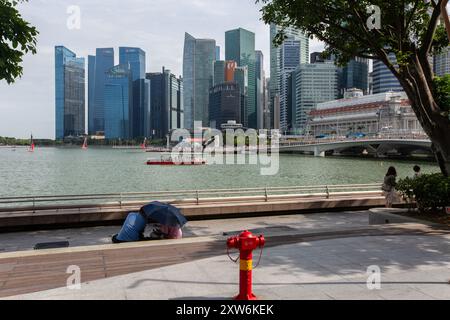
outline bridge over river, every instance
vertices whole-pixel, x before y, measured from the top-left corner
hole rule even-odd
[[[354,139],[345,138],[339,139],[305,139],[298,141],[286,141],[286,136],[284,142],[281,143],[279,149],[280,153],[293,153],[297,152],[306,153],[311,153],[318,157],[325,157],[326,153],[331,152],[338,154],[347,150],[358,149],[362,152],[373,155],[377,157],[382,157],[388,154],[392,154],[409,155],[416,152],[431,152],[432,141],[427,138],[421,137],[409,136],[407,137],[370,137]]]

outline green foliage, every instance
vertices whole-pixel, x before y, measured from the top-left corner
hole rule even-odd
[[[437,98],[436,101],[442,110],[449,111],[450,111],[450,75],[446,75],[442,77],[436,77],[434,81],[434,86],[435,94]]]
[[[23,56],[29,52],[36,54],[36,48],[38,31],[22,18],[16,7],[19,3],[28,1],[26,0],[0,0],[0,80],[6,80],[8,84],[12,83],[23,74],[23,68],[21,64],[23,61]]]
[[[377,0],[325,0],[321,1],[313,0],[256,0],[264,5],[262,12],[265,23],[274,23],[284,28],[293,26],[303,31],[310,36],[314,36],[327,44],[327,55],[333,54],[341,65],[346,63],[355,56],[381,59],[386,58],[386,54],[396,53],[400,67],[409,64],[415,52],[420,51],[425,56],[433,49],[437,50],[448,45],[448,40],[443,27],[438,27],[436,22],[440,16],[440,8],[436,6],[433,1]],[[381,29],[369,29],[367,21],[373,21],[374,12],[369,8],[374,5],[381,9]],[[281,44],[284,39],[284,34],[280,33],[276,39],[276,43]]]
[[[450,205],[450,178],[445,177],[441,174],[432,174],[430,175],[423,175],[416,178],[408,178],[398,181],[397,189],[403,197],[412,201],[416,201],[421,212],[431,211],[429,210],[436,211],[441,208],[444,208]]]
[[[27,140],[18,139],[9,137],[1,137],[0,135],[0,146],[20,146],[29,145],[30,141],[29,139]]]

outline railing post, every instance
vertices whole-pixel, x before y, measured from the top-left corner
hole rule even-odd
[[[327,199],[330,199],[330,195],[329,186],[326,186]]]
[[[200,199],[199,192],[197,189],[196,194],[197,205],[201,204],[200,203]]]
[[[269,198],[268,200],[268,190],[269,189],[265,188],[265,202],[268,202]]]
[[[120,208],[122,209],[123,196],[121,192],[120,195]]]

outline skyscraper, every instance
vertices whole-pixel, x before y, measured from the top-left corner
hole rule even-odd
[[[272,115],[280,115],[280,121],[282,121],[281,116],[281,110],[274,110],[274,106],[282,105],[277,103],[281,99],[281,84],[282,80],[281,76],[282,72],[280,65],[281,53],[282,47],[274,45],[274,40],[277,33],[281,30],[279,26],[272,24],[270,26],[270,44],[271,48],[270,55],[270,62],[271,78],[269,92],[270,111]],[[292,27],[289,27],[284,30],[287,39],[294,41],[300,41],[300,58],[299,56],[300,63],[304,64],[309,63],[309,38],[304,33],[297,29]],[[279,99],[276,104],[274,99],[277,95]],[[279,124],[273,124],[275,128],[279,128]]]
[[[308,113],[315,108],[317,104],[337,99],[339,94],[338,87],[338,67],[332,62],[325,62],[327,63],[301,64],[292,74],[292,115],[293,129],[298,133],[303,133],[307,126],[308,117]]]
[[[266,106],[265,105],[265,97],[266,83],[265,79],[264,60],[264,56],[262,51],[257,50],[256,53],[256,98],[257,120],[257,129],[264,129],[264,114]]]
[[[182,78],[178,78],[168,70],[163,68],[162,72],[152,73],[147,73],[146,77],[150,80],[151,88],[151,124],[150,122],[151,137],[155,138],[164,139],[172,130],[177,129],[184,128],[184,112],[183,89],[183,82]]]
[[[301,62],[301,41],[291,38],[284,41],[280,48],[280,56],[279,61],[280,65],[279,70],[279,84],[280,106],[280,129],[286,132],[289,128],[293,127],[289,104],[290,94],[290,87],[288,84],[288,79],[291,73],[299,67]]]
[[[392,91],[397,92],[401,92],[404,90],[398,80],[394,75],[382,61],[378,60],[373,60],[373,94],[377,94]],[[391,53],[389,56],[390,61],[395,65],[397,62],[395,54]]]
[[[248,115],[247,117],[248,107],[247,109],[246,105],[248,102],[248,88],[249,84],[248,75],[248,67],[246,66],[244,67],[238,67],[236,68],[234,73],[235,81],[238,85],[240,90],[241,98],[241,121],[244,126],[247,126],[244,120],[248,118]]]
[[[133,106],[130,118],[131,120],[131,130],[132,138],[138,138],[151,137],[151,131],[150,127],[151,117],[151,100],[150,81],[145,79],[138,79],[133,82]]]
[[[256,63],[255,40],[255,34],[245,29],[240,28],[231,31],[227,31],[225,35],[225,51],[226,60],[231,60],[236,61],[239,67],[248,67],[248,91],[246,105],[245,117],[243,121],[244,126],[251,128],[257,128],[256,87]]]
[[[138,79],[145,79],[146,67],[146,54],[143,50],[139,48],[125,47],[119,47],[119,64],[124,65],[129,64],[131,70],[132,76],[132,80],[134,81]]]
[[[131,127],[132,123],[133,93],[133,86],[131,70],[128,65],[117,65],[106,72],[104,92],[104,96],[105,132],[106,139],[130,139],[132,135]]]
[[[441,77],[447,74],[450,74],[450,47],[444,49],[441,53],[434,56],[434,72],[436,76]]]
[[[95,62],[93,56],[89,60],[89,92],[93,92],[93,97],[89,97],[89,134],[96,134],[100,132],[104,132],[105,112],[104,107],[105,75],[114,65],[114,48],[100,48],[96,50]]]
[[[185,36],[183,64],[184,98],[184,108],[185,128],[190,129],[194,129],[194,121],[202,121],[204,126],[209,124],[209,117],[208,113],[209,105],[209,90],[212,86],[213,82],[214,62],[216,59],[216,41],[209,39],[197,39],[186,32]]]
[[[369,90],[369,60],[367,59],[357,57],[349,61],[349,62],[346,66],[341,68],[340,73],[340,95],[343,96],[345,90],[356,88],[362,90],[364,94],[368,94]]]
[[[55,136],[57,140],[62,139],[68,136],[80,136],[85,134],[85,58],[77,58],[75,53],[62,46],[55,46],[55,129]]]
[[[88,133],[91,134],[96,133],[92,130],[94,130],[94,113],[95,107],[94,109],[95,101],[95,79],[96,57],[89,54],[88,59]]]
[[[221,129],[221,125],[226,123],[229,121],[236,121],[239,125],[241,122],[241,98],[239,86],[236,82],[231,82],[229,83],[225,83],[219,84],[210,89],[209,111],[210,115],[210,120],[213,128]]]
[[[218,60],[214,62],[214,69],[213,86],[224,83],[225,81],[225,75],[226,65],[226,61],[220,60]]]
[[[216,46],[216,58],[214,59],[218,60],[221,60],[221,48],[220,46]]]

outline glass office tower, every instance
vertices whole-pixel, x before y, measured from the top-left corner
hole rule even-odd
[[[112,68],[106,72],[105,81],[104,98],[105,130],[105,135],[106,139],[130,139],[131,135],[131,132],[130,128],[132,119],[132,115],[131,111],[133,107],[133,92],[131,71],[128,65],[119,65]]]
[[[91,134],[95,134],[94,127],[94,113],[95,107],[94,109],[95,101],[95,75],[96,69],[95,71],[96,63],[96,57],[89,54],[88,59],[88,133]]]
[[[256,87],[256,63],[255,40],[255,34],[242,28],[227,31],[225,35],[225,42],[226,60],[231,60],[236,61],[239,67],[248,67],[248,92],[246,106],[246,117],[242,119],[244,126],[251,128],[257,128]]]
[[[138,79],[133,82],[133,106],[132,111],[130,116],[131,122],[131,132],[134,139],[138,138],[151,137],[150,123],[151,119],[151,94],[150,81],[145,79]]]
[[[270,44],[271,48],[270,55],[270,62],[271,78],[269,92],[270,113],[273,115],[280,114],[280,110],[275,110],[274,108],[275,104],[278,108],[278,102],[280,99],[280,94],[282,78],[281,77],[282,71],[280,68],[281,50],[282,46],[277,46],[273,43],[276,35],[280,31],[280,27],[275,24],[270,24]],[[300,41],[300,50],[299,55],[300,63],[303,64],[309,63],[309,38],[302,32],[296,28],[288,27],[284,31],[287,38],[296,41]],[[272,123],[273,128],[279,128],[280,124],[278,123]],[[275,103],[275,97],[277,97],[277,103]]]
[[[212,86],[214,73],[214,62],[216,58],[216,41],[209,39],[197,39],[186,32],[185,36],[183,66],[184,102],[184,119],[186,129],[194,129],[194,121],[201,121],[205,127],[209,124],[209,116],[208,112],[209,102],[209,90]]]
[[[256,98],[257,120],[257,129],[264,129],[264,123],[265,101],[265,92],[266,88],[265,83],[264,58],[262,51],[257,50],[256,53]]]
[[[368,94],[369,86],[369,61],[368,59],[356,57],[349,62],[347,66],[343,67],[341,71],[340,88],[340,95],[343,96],[345,90],[356,88],[362,90],[366,96]]]
[[[88,115],[89,113],[89,134],[103,133],[105,130],[104,126],[105,118],[104,102],[105,80],[105,75],[114,65],[114,48],[98,48],[96,51],[95,62],[93,57],[89,59],[89,91],[93,93],[93,97],[89,97]]]
[[[373,74],[372,72],[373,79],[373,94],[383,93],[391,91],[400,92],[404,90],[398,80],[395,76],[383,62],[379,60],[373,60]],[[397,64],[396,55],[392,53],[388,55],[390,60],[395,66]]]
[[[140,79],[145,79],[146,73],[146,53],[142,49],[138,48],[124,47],[119,47],[119,65],[125,65],[129,63],[132,74],[132,80],[134,81]]]
[[[290,110],[291,108],[289,104],[290,100],[290,87],[288,84],[288,79],[291,73],[299,67],[301,62],[301,41],[295,40],[292,38],[287,40],[280,46],[279,69],[280,72],[279,77],[279,85],[280,107],[280,129],[283,131],[287,131],[293,127],[293,121]]]
[[[147,79],[149,79],[151,84],[151,123],[150,125],[152,133],[151,137],[154,138],[164,139],[172,130],[184,128],[184,115],[183,86],[183,78],[178,78],[168,70],[163,67],[162,72],[151,73],[147,73]]]
[[[299,134],[304,134],[308,124],[308,113],[312,110],[320,103],[335,100],[337,99],[339,94],[338,81],[338,67],[332,62],[324,62],[326,63],[302,64],[292,73],[292,98],[291,96],[293,130]]]
[[[450,47],[449,47],[445,49],[440,53],[435,55],[433,61],[434,72],[436,76],[441,77],[447,74],[450,74]]]
[[[69,136],[80,136],[85,134],[85,58],[77,58],[75,53],[62,46],[56,46],[55,49],[55,129],[55,136],[58,141]]]

